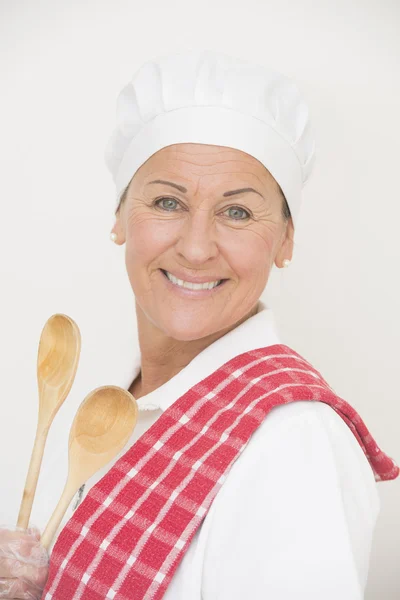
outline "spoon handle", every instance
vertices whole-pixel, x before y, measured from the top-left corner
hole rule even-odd
[[[48,550],[60,524],[75,494],[81,485],[76,486],[68,479],[65,486],[59,501],[43,533],[41,537],[41,544]]]
[[[48,427],[44,427],[40,422],[38,422],[35,439],[32,452],[21,503],[17,522],[17,526],[26,530],[28,526],[35,494],[46,441],[48,432]]]

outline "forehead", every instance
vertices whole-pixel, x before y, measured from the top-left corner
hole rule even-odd
[[[181,143],[165,147],[153,154],[140,168],[135,174],[135,178],[145,180],[157,172],[168,171],[187,178],[194,178],[208,176],[222,176],[229,179],[237,178],[246,179],[251,179],[257,184],[277,187],[275,180],[263,164],[254,157],[238,149],[223,146],[188,143]]]

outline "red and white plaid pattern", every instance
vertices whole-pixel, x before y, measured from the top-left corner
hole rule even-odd
[[[342,417],[355,435],[371,465],[376,481],[395,479],[399,474],[399,467],[377,445],[360,417],[348,403],[336,395],[321,375],[301,356],[286,345],[277,344],[244,353],[235,357],[177,399],[116,463],[92,489],[61,532],[52,552],[48,580],[43,596],[44,600],[80,600],[158,600],[162,598],[180,561],[228,474],[231,466],[245,448],[251,436],[273,407],[298,400],[308,400],[326,402]]]

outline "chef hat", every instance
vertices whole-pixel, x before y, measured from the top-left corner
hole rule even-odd
[[[309,111],[295,84],[285,76],[269,68],[218,52],[204,49],[169,54],[143,64],[117,97],[116,126],[108,142],[105,153],[105,160],[116,185],[118,206],[122,194],[139,167],[158,150],[176,143],[198,143],[224,146],[240,150],[254,157],[264,165],[279,184],[287,200],[295,227],[300,206],[302,187],[311,175],[315,154],[315,145],[309,118]]]

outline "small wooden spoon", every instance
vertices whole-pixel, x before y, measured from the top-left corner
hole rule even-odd
[[[39,412],[35,439],[27,475],[18,518],[17,525],[25,530],[28,526],[38,479],[48,432],[53,419],[69,393],[76,375],[79,360],[81,345],[81,338],[78,326],[71,318],[63,314],[55,314],[47,320],[43,328],[39,344],[37,363],[37,373],[39,397]]]
[[[138,408],[135,398],[125,389],[115,386],[102,386],[88,394],[78,409],[71,428],[69,439],[69,465],[67,481],[59,502],[41,538],[42,545],[48,549],[67,509],[74,495],[82,485],[101,468],[109,462],[122,450],[129,439],[137,422]]]

